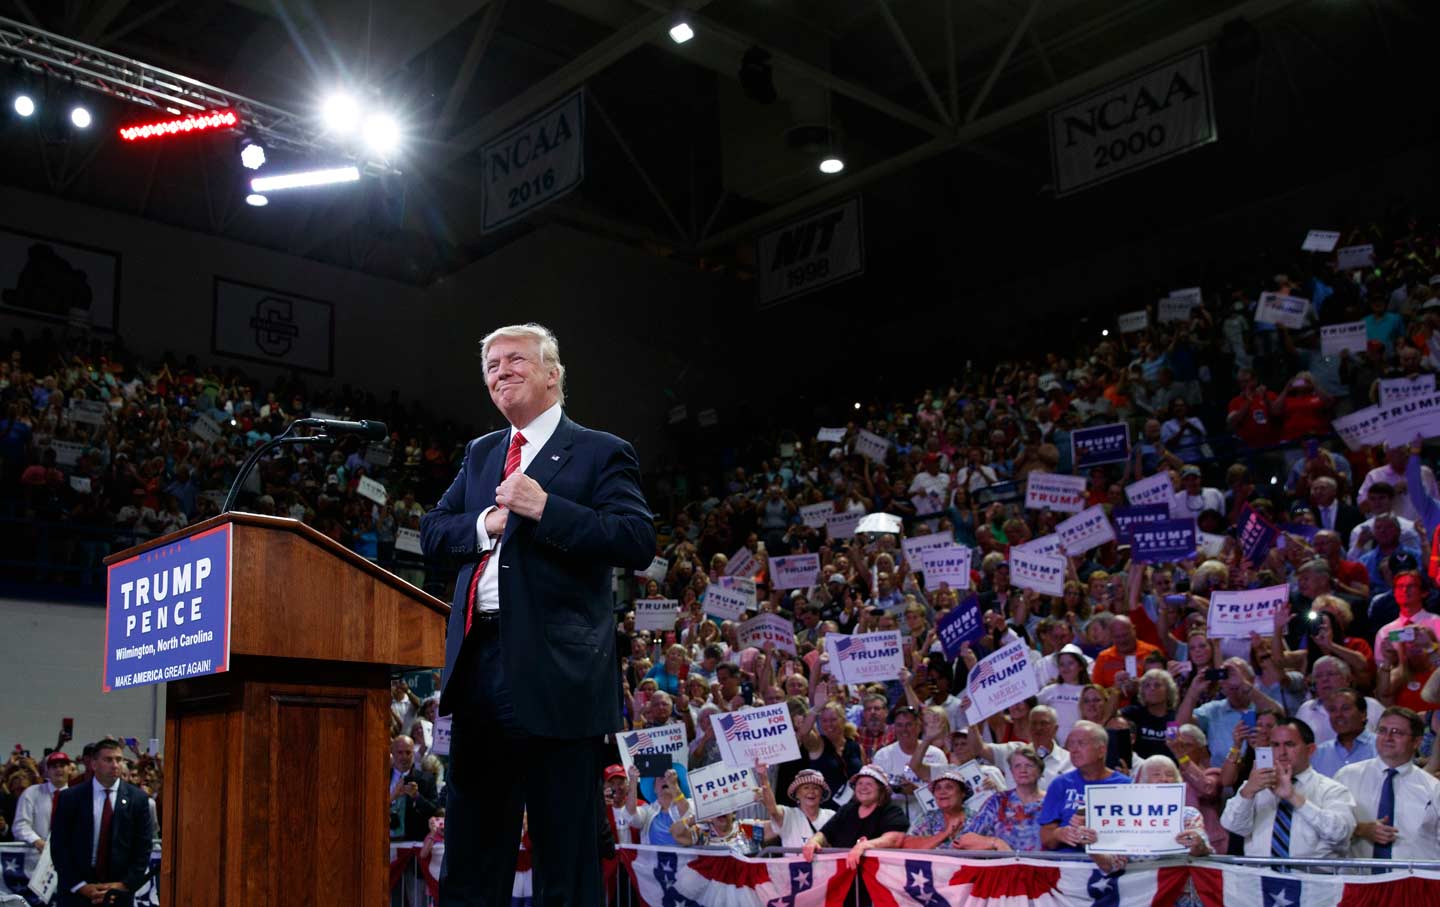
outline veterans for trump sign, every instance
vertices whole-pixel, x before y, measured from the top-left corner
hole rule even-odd
[[[771,558],[769,562],[771,587],[776,590],[785,590],[797,588],[807,588],[817,584],[820,566],[818,553],[805,554]]]
[[[1026,642],[1018,640],[997,650],[977,663],[969,674],[966,693],[970,701],[966,709],[966,720],[973,726],[1016,703],[1038,693],[1039,678],[1032,666]]]
[[[1076,513],[1084,509],[1086,490],[1086,480],[1082,477],[1040,472],[1031,472],[1027,477],[1025,508],[1034,510],[1049,509],[1054,511]]]
[[[1248,640],[1253,632],[1267,638],[1274,632],[1274,616],[1277,610],[1288,601],[1289,588],[1286,584],[1257,589],[1232,591],[1214,591],[1211,596],[1207,631],[1211,638]]]
[[[758,762],[773,765],[800,759],[800,754],[787,704],[783,702],[763,707],[742,709],[736,712],[710,715],[724,765],[736,768],[749,768]]]
[[[863,684],[898,679],[904,666],[903,652],[899,631],[882,631],[848,636],[830,633],[824,637],[829,656],[828,670],[837,682],[844,684]]]
[[[861,201],[857,196],[839,204],[812,212],[777,229],[760,235],[756,244],[759,286],[759,306],[764,308],[862,274],[865,266]]]

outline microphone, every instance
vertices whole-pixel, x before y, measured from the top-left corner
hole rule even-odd
[[[311,418],[297,420],[297,424],[318,428],[327,435],[354,434],[373,441],[385,440],[389,434],[387,427],[384,423],[370,420],[352,421]]]

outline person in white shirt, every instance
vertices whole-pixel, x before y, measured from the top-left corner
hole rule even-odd
[[[1044,768],[1038,783],[1039,790],[1044,791],[1053,779],[1073,768],[1068,751],[1056,742],[1058,723],[1055,709],[1045,705],[1036,705],[1031,709],[1027,719],[1031,740],[1006,743],[982,743],[980,750],[981,756],[1004,773],[1007,790],[1016,786],[1011,772],[1010,757],[1022,747],[1032,747],[1044,761]],[[977,736],[978,728],[971,728],[971,737]]]
[[[1357,496],[1360,500],[1366,498],[1371,486],[1376,483],[1382,483],[1393,488],[1393,512],[1398,516],[1413,523],[1419,522],[1420,517],[1410,499],[1406,474],[1406,466],[1410,456],[1409,442],[1396,444],[1386,443],[1386,463],[1369,471],[1362,483]],[[1433,471],[1427,466],[1421,466],[1423,489],[1430,498],[1440,498],[1440,492]]]
[[[45,774],[47,779],[43,784],[29,786],[22,794],[17,805],[13,825],[13,835],[16,841],[30,845],[25,854],[24,871],[27,877],[33,875],[40,853],[44,850],[50,833],[53,810],[59,791],[67,788],[71,759],[63,752],[57,751],[49,754],[44,761]]]
[[[1212,510],[1222,514],[1226,512],[1223,495],[1218,489],[1211,487],[1202,487],[1202,474],[1199,466],[1187,465],[1181,469],[1180,487],[1171,499],[1170,510],[1172,519],[1194,519],[1207,510]]]
[[[1062,651],[1079,652],[1088,673],[1093,664],[1093,659],[1085,655],[1074,642],[1075,634],[1072,625],[1067,621],[1047,617],[1041,619],[1036,629],[1036,634],[1043,647],[1051,650],[1049,654],[1035,662],[1041,685],[1047,684],[1060,677],[1059,658]],[[1060,734],[1061,739],[1068,735]]]
[[[1090,684],[1087,658],[1076,645],[1069,644],[1053,656],[1058,665],[1058,676],[1051,682],[1041,688],[1037,696],[1040,703],[1053,709],[1058,725],[1055,735],[1056,739],[1065,739],[1075,721],[1079,720],[1079,700],[1085,686]]]
[[[1377,757],[1342,767],[1334,778],[1353,793],[1356,804],[1354,813],[1357,823],[1350,847],[1351,857],[1405,860],[1440,860],[1440,781],[1413,763],[1424,735],[1424,720],[1412,710],[1397,705],[1384,710],[1380,721],[1376,745]]]
[[[835,814],[834,810],[822,808],[820,804],[830,799],[831,791],[822,773],[811,769],[804,769],[797,773],[786,790],[789,796],[798,806],[788,807],[777,803],[769,779],[768,767],[757,765],[755,773],[761,786],[755,798],[763,804],[770,819],[766,837],[778,836],[782,847],[802,848]]]
[[[1225,829],[1244,838],[1245,856],[1289,858],[1342,858],[1347,853],[1356,824],[1354,795],[1342,784],[1311,769],[1309,759],[1315,748],[1313,731],[1303,721],[1289,718],[1280,720],[1270,734],[1275,768],[1255,769],[1237,793],[1229,799],[1219,822]]]
[[[1317,659],[1310,674],[1314,685],[1314,698],[1306,701],[1295,712],[1295,717],[1305,722],[1311,728],[1316,744],[1325,743],[1337,737],[1329,717],[1327,705],[1331,697],[1337,692],[1352,686],[1353,673],[1347,663],[1335,656],[1327,655]],[[1372,697],[1365,697],[1366,728],[1374,732],[1385,707]]]
[[[1346,558],[1358,561],[1375,545],[1375,521],[1383,515],[1393,516],[1399,529],[1399,546],[1423,552],[1427,550],[1420,529],[1415,522],[1400,514],[1395,506],[1396,498],[1394,487],[1387,483],[1378,482],[1371,484],[1364,499],[1369,517],[1351,530],[1348,540]]]
[[[893,802],[905,809],[908,821],[913,823],[925,812],[914,793],[921,780],[909,766],[918,746],[926,747],[921,764],[932,766],[944,766],[949,762],[943,750],[926,744],[919,739],[922,727],[919,710],[909,706],[900,706],[891,712],[891,721],[896,737],[895,742],[882,747],[873,755],[872,764],[884,771],[891,780],[891,795]]]

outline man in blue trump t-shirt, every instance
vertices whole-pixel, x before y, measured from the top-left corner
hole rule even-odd
[[[1109,736],[1104,728],[1090,721],[1081,720],[1074,723],[1065,743],[1074,769],[1058,776],[1050,783],[1038,818],[1042,846],[1048,850],[1080,852],[1082,845],[1096,841],[1096,833],[1091,829],[1078,825],[1071,825],[1071,820],[1083,804],[1087,785],[1112,784],[1130,784],[1132,779],[1121,773],[1112,771],[1104,765]]]

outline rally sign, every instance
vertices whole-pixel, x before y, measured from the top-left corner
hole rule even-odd
[[[369,444],[364,455],[365,462],[373,467],[385,468],[389,466],[393,459],[393,452],[387,444],[380,442]]]
[[[969,589],[972,555],[971,549],[963,546],[951,544],[946,546],[927,550],[921,555],[920,566],[926,591],[935,591],[943,583],[956,590]]]
[[[357,494],[383,506],[388,500],[386,490],[383,484],[366,476],[360,476],[356,490]]]
[[[1010,503],[1020,501],[1024,496],[1020,483],[1015,481],[1007,481],[972,489],[972,496],[977,506],[987,506],[992,503]]]
[[[954,536],[946,531],[924,535],[905,538],[901,542],[904,559],[912,569],[918,569],[926,552],[954,544]]]
[[[818,583],[820,565],[818,553],[805,554],[770,558],[771,589],[782,590],[798,588],[808,588]]]
[[[1246,502],[1242,507],[1236,534],[1243,555],[1247,561],[1257,568],[1263,563],[1279,536],[1279,530]]]
[[[978,597],[972,594],[962,601],[955,607],[940,617],[936,624],[937,635],[946,659],[953,660],[960,657],[962,645],[972,643],[983,637],[984,628],[979,607]]]
[[[1122,314],[1116,320],[1120,334],[1143,332],[1148,326],[1148,312],[1144,309]]]
[[[836,682],[843,684],[864,684],[898,679],[904,667],[904,657],[899,631],[881,631],[848,636],[832,633],[825,635],[825,644],[829,655],[828,670]]]
[[[1012,705],[1038,693],[1039,678],[1031,663],[1027,644],[1022,640],[1017,640],[993,652],[976,664],[969,674],[966,691],[970,701],[965,714],[967,722],[971,725],[978,725],[987,718],[1000,712]]]
[[[732,812],[755,803],[755,797],[758,787],[751,768],[736,768],[720,763],[693,770],[690,776],[691,797],[695,810],[696,818],[702,820]]]
[[[787,703],[782,702],[769,706],[742,709],[728,714],[714,714],[710,716],[724,765],[737,768],[749,768],[757,762],[773,765],[800,759],[800,754]]]
[[[867,513],[865,517],[855,529],[855,535],[863,535],[867,533],[889,533],[898,535],[902,524],[899,517],[892,513]]]
[[[1267,292],[1262,294],[1257,306],[1254,319],[1258,323],[1271,323],[1293,329],[1303,329],[1310,307],[1310,300],[1300,297]]]
[[[228,671],[230,648],[231,562],[231,525],[227,523],[144,552],[108,566],[106,632],[102,687],[104,692]]]
[[[68,413],[69,420],[75,423],[99,426],[104,425],[107,420],[109,409],[108,405],[103,401],[79,400],[72,400]]]
[[[688,755],[687,745],[688,740],[684,725],[677,720],[669,724],[619,734],[617,741],[622,764],[628,773],[635,762],[635,757],[641,755],[665,754],[671,757],[672,767],[676,772],[683,790],[688,791],[689,784],[687,775]],[[640,784],[640,794],[648,800],[654,801],[654,778],[642,778]]]
[[[703,598],[703,609],[706,614],[725,620],[739,620],[747,610],[754,608],[753,595],[746,595],[742,590],[727,588],[717,584],[709,584]]]
[[[1158,563],[1179,561],[1193,557],[1197,547],[1196,527],[1194,519],[1171,520],[1164,519],[1135,525],[1132,529],[1131,559],[1139,563]]]
[[[493,232],[521,218],[531,211],[566,195],[580,184],[584,176],[585,102],[582,87],[481,147],[481,164],[483,177],[482,232]]]
[[[829,538],[835,540],[853,538],[857,527],[866,514],[861,511],[846,511],[837,513],[832,511],[826,517],[825,527]]]
[[[451,747],[452,733],[452,715],[438,716],[433,725],[432,743],[428,752],[438,755],[449,755]]]
[[[1217,558],[1222,556],[1230,537],[1222,534],[1213,534],[1197,530],[1197,553],[1206,558]]]
[[[1379,406],[1375,405],[1357,410],[1345,416],[1332,419],[1332,427],[1349,449],[1355,451],[1379,444],[1384,440],[1384,427]]]
[[[418,530],[401,527],[396,529],[395,542],[395,550],[418,555],[423,555],[420,538]]]
[[[216,421],[208,415],[201,414],[196,417],[190,426],[191,432],[206,442],[212,444],[222,437],[222,430]]]
[[[884,464],[889,451],[890,442],[885,438],[862,428],[858,433],[855,439],[854,446],[855,452],[878,464]]]
[[[1150,166],[1217,140],[1206,50],[1198,47],[1069,102],[1049,113],[1053,173],[1057,196],[1067,195]]]
[[[673,631],[679,616],[678,601],[673,599],[636,599],[634,603],[634,626],[637,631]]]
[[[1253,632],[1267,638],[1273,633],[1275,612],[1288,601],[1289,588],[1286,584],[1257,589],[1233,591],[1216,590],[1211,596],[1207,632],[1211,638],[1249,640]]]
[[[1365,352],[1365,321],[1348,321],[1343,324],[1328,324],[1320,326],[1320,352],[1328,356],[1338,356],[1343,352],[1360,353]]]
[[[1055,529],[1065,554],[1069,556],[1077,556],[1116,539],[1115,531],[1107,516],[1103,505],[1095,505],[1058,524]]]
[[[1072,461],[1076,470],[1116,462],[1124,462],[1129,455],[1129,426],[1125,423],[1116,423],[1071,431]]]
[[[815,211],[758,237],[756,244],[759,285],[759,306],[763,308],[863,274],[865,267],[861,202],[858,196],[831,207]]]
[[[1040,536],[1019,546],[1012,546],[1011,552],[1019,551],[1033,555],[1049,555],[1064,556],[1064,551],[1060,536],[1052,532]]]
[[[770,613],[763,613],[741,623],[738,632],[738,638],[741,649],[752,648],[763,649],[767,643],[773,644],[776,649],[798,655],[792,623],[781,615]]]
[[[846,428],[820,428],[817,433],[816,441],[823,443],[838,443],[843,442],[846,432]]]
[[[1110,518],[1115,528],[1117,540],[1122,543],[1131,543],[1134,529],[1139,526],[1165,521],[1169,518],[1169,506],[1162,504],[1147,504],[1113,509]]]
[[[1163,504],[1168,509],[1174,497],[1174,488],[1168,472],[1162,471],[1152,476],[1130,484],[1125,487],[1126,496],[1131,505]]]
[[[756,601],[756,584],[754,578],[737,576],[721,576],[718,581],[721,587],[736,591],[746,596],[753,606]]]
[[[830,502],[822,502],[817,504],[805,505],[799,508],[799,513],[802,522],[805,526],[817,529],[825,527],[828,515],[834,512],[834,504]]]
[[[1177,840],[1184,828],[1185,786],[1182,782],[1156,784],[1112,784],[1086,785],[1085,825],[1096,832],[1096,841],[1087,845],[1087,854],[1107,854],[1150,855],[1185,852],[1189,849]]]
[[[1302,251],[1330,252],[1334,250],[1341,235],[1338,231],[1309,230],[1302,244]]]
[[[1430,394],[1379,407],[1383,439],[1389,445],[1403,445],[1411,443],[1416,437],[1429,438],[1440,435],[1440,394]]]
[[[1199,304],[1188,299],[1170,297],[1159,300],[1157,304],[1157,320],[1161,323],[1184,322],[1189,320],[1193,311]]]
[[[88,477],[73,475],[68,478],[69,487],[80,494],[87,494],[91,493],[92,487],[91,479]]]
[[[1009,561],[1012,584],[1023,589],[1030,589],[1045,595],[1063,596],[1066,573],[1066,560],[1063,556],[1033,553],[1012,548]]]
[[[635,571],[635,576],[659,582],[663,582],[668,573],[669,567],[669,560],[655,555],[647,568]]]
[[[1368,243],[1338,248],[1336,252],[1337,270],[1352,270],[1372,266],[1375,262],[1373,245]]]
[[[728,559],[724,572],[725,576],[753,577],[760,569],[759,561],[753,553],[746,547],[743,546]]]
[[[1086,479],[1082,477],[1040,472],[1031,472],[1027,477],[1025,508],[1037,510],[1048,509],[1055,511],[1077,513],[1084,509],[1084,503],[1086,495]]]
[[[1379,380],[1379,405],[1383,407],[1410,399],[1434,394],[1436,390],[1435,373],[1422,373],[1414,376]]]

